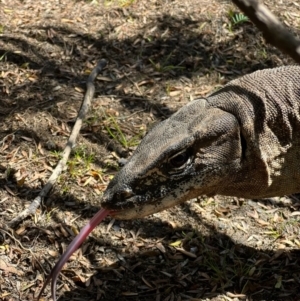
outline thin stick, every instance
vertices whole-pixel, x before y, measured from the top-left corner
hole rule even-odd
[[[232,0],[232,2],[240,8],[250,19],[258,28],[262,33],[267,42],[268,42],[288,55],[293,58],[296,62],[300,63],[300,40],[291,33],[278,19],[261,1],[257,0]]]
[[[11,227],[13,227],[22,221],[27,217],[34,214],[41,203],[43,199],[49,192],[57,180],[58,176],[59,176],[66,165],[68,159],[72,149],[75,145],[76,139],[79,133],[84,119],[90,107],[95,91],[94,81],[97,76],[107,64],[105,59],[99,61],[97,65],[92,71],[88,78],[87,83],[87,88],[86,93],[75,123],[65,148],[62,154],[62,158],[58,163],[48,181],[39,194],[32,202],[28,208],[24,210],[13,219],[8,225]]]

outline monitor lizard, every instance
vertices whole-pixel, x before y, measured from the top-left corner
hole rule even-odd
[[[232,81],[206,98],[197,99],[187,104],[169,118],[155,126],[144,138],[127,163],[113,179],[105,191],[101,206],[110,211],[116,219],[136,219],[160,211],[200,195],[222,195],[256,199],[290,194],[300,192],[300,66],[286,66],[272,69],[261,70]]]
[[[80,232],[74,239],[51,271],[40,292],[38,300],[49,282],[52,278],[51,290],[53,299],[56,300],[55,288],[58,275],[65,262],[103,218],[109,214],[118,219],[136,219],[166,209],[200,195],[222,195],[256,199],[289,194],[300,192],[300,66],[287,66],[259,71],[230,82],[221,89],[207,97],[194,100],[183,107],[169,118],[155,126],[144,138],[129,160],[109,184],[103,196],[102,208]]]

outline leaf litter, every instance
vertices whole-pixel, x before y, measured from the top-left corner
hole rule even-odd
[[[229,3],[214,1],[129,1],[125,4],[121,1],[76,1],[9,1],[3,0],[0,9],[0,81],[2,94],[0,102],[0,207],[0,300],[35,300],[49,272],[75,235],[99,208],[99,199],[109,181],[119,169],[119,160],[133,151],[135,145],[122,144],[107,133],[107,125],[115,136],[119,129],[123,135],[122,141],[131,141],[142,127],[144,131],[139,139],[153,123],[166,117],[193,98],[205,96],[235,77],[260,69],[292,62],[267,44],[250,22],[230,29],[229,11],[236,9]],[[56,293],[65,300],[297,300],[300,293],[299,255],[300,241],[299,200],[286,197],[255,201],[218,197],[201,198],[141,220],[125,222],[106,219],[68,262],[63,269]],[[76,116],[85,90],[85,82],[89,73],[101,57],[109,60],[108,68],[96,80],[96,96],[66,170],[61,175],[57,183],[34,216],[26,220],[13,231],[4,225],[29,205],[48,179],[59,159]],[[295,1],[278,2],[269,0],[265,3],[287,24],[297,30],[300,8]],[[48,287],[44,300],[50,300]],[[109,122],[107,115],[113,116],[114,122]]]

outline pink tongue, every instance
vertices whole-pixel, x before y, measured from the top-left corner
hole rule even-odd
[[[78,235],[76,236],[68,247],[65,253],[61,257],[54,267],[51,271],[46,280],[38,297],[38,301],[45,288],[52,278],[51,289],[52,297],[54,301],[56,301],[56,291],[55,293],[57,278],[62,268],[67,261],[70,257],[79,247],[86,238],[95,227],[111,212],[107,211],[109,210],[101,209],[95,215],[86,226],[83,227]]]

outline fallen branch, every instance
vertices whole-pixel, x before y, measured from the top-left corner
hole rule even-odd
[[[96,67],[92,71],[88,78],[87,83],[87,88],[85,96],[77,117],[73,128],[65,148],[62,154],[62,157],[50,177],[48,181],[39,194],[32,202],[28,208],[23,211],[8,224],[11,227],[13,227],[22,221],[27,217],[34,214],[44,198],[49,192],[51,190],[57,179],[65,167],[70,154],[72,149],[75,145],[76,139],[79,133],[84,119],[90,107],[92,99],[93,99],[95,90],[94,81],[97,76],[102,70],[106,65],[106,60],[100,60]]]
[[[232,2],[242,10],[251,20],[258,28],[262,33],[267,42],[268,42],[293,58],[296,62],[300,63],[300,40],[293,35],[278,19],[264,4],[257,0],[232,0]]]

